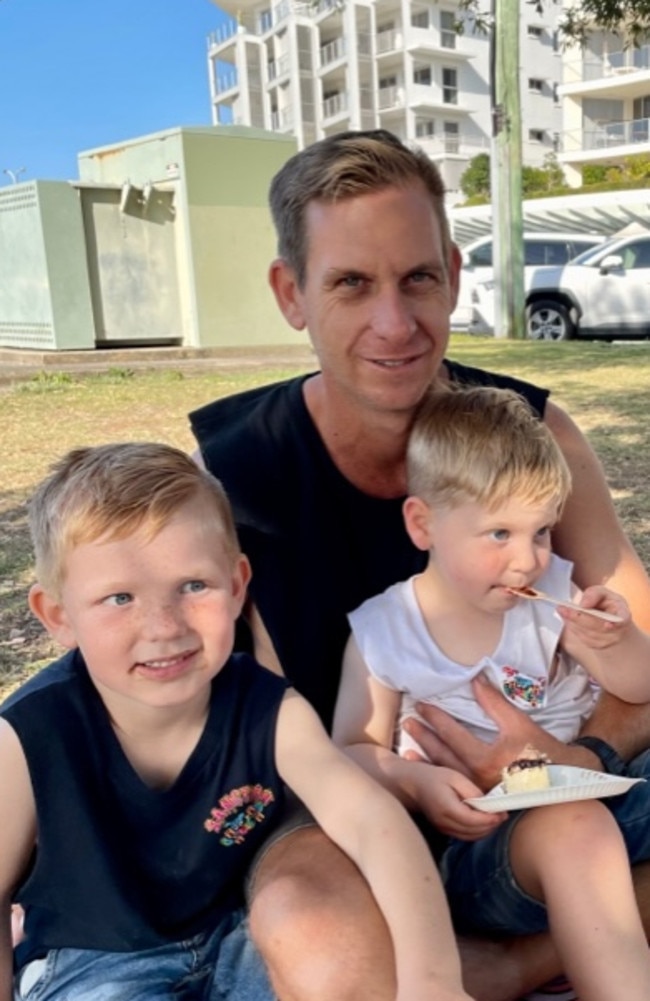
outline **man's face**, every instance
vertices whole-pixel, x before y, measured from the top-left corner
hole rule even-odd
[[[455,250],[449,265],[445,262],[439,224],[429,194],[418,182],[406,188],[391,188],[330,204],[313,202],[307,208],[307,265],[305,286],[296,292],[298,325],[307,326],[329,391],[341,401],[378,411],[410,412],[437,374],[448,344],[449,320],[457,295],[458,259]]]

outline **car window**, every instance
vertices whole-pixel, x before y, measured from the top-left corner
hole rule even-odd
[[[492,243],[490,242],[476,248],[469,253],[468,265],[472,267],[493,267]]]
[[[594,249],[594,244],[590,242],[575,240],[571,242],[570,248],[571,258],[573,258],[580,255],[586,251]]]
[[[524,264],[530,266],[554,266],[563,265],[578,253],[574,248],[576,244],[559,237],[555,239],[524,241],[525,255]],[[582,249],[593,245],[584,243]]]
[[[532,242],[524,241],[524,264],[527,266],[544,265],[546,262],[546,245],[539,241]]]
[[[568,240],[561,236],[545,238],[537,236],[529,239],[524,238],[524,266],[535,266],[562,265],[584,251],[597,249],[590,240]],[[493,268],[493,248],[492,241],[490,240],[467,252],[466,268]]]
[[[625,248],[623,255],[624,261],[624,266],[629,269],[650,268],[650,241],[642,240]]]
[[[593,262],[596,266],[598,262],[594,258],[600,258],[607,255],[607,249],[603,250],[603,245],[598,245],[596,246],[584,251],[570,262],[573,265],[586,265]]]

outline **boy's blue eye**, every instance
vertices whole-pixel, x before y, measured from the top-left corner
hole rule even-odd
[[[118,606],[123,606],[128,604],[132,600],[132,596],[128,593],[124,592],[122,592],[111,595],[106,599],[107,603],[112,604]]]
[[[182,591],[186,593],[199,593],[204,590],[205,590],[206,586],[205,582],[200,580],[192,580],[185,583],[182,588]]]
[[[505,541],[509,538],[510,534],[508,530],[504,529],[494,529],[491,534],[495,540],[500,541]]]

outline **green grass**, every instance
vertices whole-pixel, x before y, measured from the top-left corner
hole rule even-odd
[[[217,397],[296,374],[305,368],[263,367],[219,370],[217,361],[211,371],[178,367],[146,372],[114,367],[103,373],[83,376],[48,371],[29,381],[0,389],[0,420],[3,431],[0,494],[0,697],[3,679],[18,678],[26,667],[52,655],[53,649],[27,611],[26,594],[32,578],[30,550],[25,518],[25,500],[53,460],[73,446],[121,440],[161,440],[190,451],[195,448],[186,413]],[[591,441],[603,463],[621,519],[645,563],[650,570],[650,436],[650,344],[626,344],[515,342],[453,334],[449,355],[458,361],[516,375],[553,388],[553,400],[566,407]]]

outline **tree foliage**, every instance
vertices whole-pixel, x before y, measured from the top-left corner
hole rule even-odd
[[[605,30],[621,36],[622,46],[637,46],[647,41],[650,36],[650,0],[576,0],[562,12],[558,24],[561,35],[567,43],[574,42],[585,44],[591,32]],[[492,18],[489,0],[459,0],[458,9],[470,17],[477,28],[487,34],[490,30]],[[526,0],[527,4],[533,7],[540,13],[555,0]]]
[[[476,196],[489,197],[491,189],[490,184],[490,156],[486,153],[480,153],[472,159],[463,173],[459,181],[461,189],[466,198],[472,198]]]
[[[563,36],[568,40],[572,40],[584,44],[593,29],[610,31],[621,37],[623,46],[640,45],[646,40],[650,29],[650,0],[580,0],[572,6],[566,7],[559,20],[559,28]]]
[[[524,198],[546,194],[562,187],[565,183],[564,173],[554,154],[550,154],[545,157],[543,167],[522,166],[522,193]]]
[[[545,157],[543,165],[538,167],[522,166],[522,193],[525,198],[543,195],[553,192],[565,185],[564,174],[554,154],[550,154]],[[489,200],[491,189],[491,180],[490,157],[486,152],[473,157],[460,179],[460,187],[469,204],[478,204]]]

